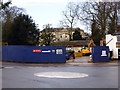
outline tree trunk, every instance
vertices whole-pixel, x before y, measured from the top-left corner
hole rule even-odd
[[[70,34],[70,42],[72,39],[72,31],[73,27],[72,29],[72,24],[71,22]]]

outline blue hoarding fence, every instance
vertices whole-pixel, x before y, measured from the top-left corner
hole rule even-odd
[[[92,49],[92,58],[93,62],[108,62],[109,60],[109,47],[107,46],[93,46]]]
[[[65,55],[65,48],[67,47],[63,46],[2,46],[2,61],[7,61],[22,62],[26,62],[41,63],[64,63],[66,62]]]

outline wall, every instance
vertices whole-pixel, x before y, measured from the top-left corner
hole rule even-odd
[[[113,51],[113,55],[115,59],[118,59],[118,48],[116,47],[117,37],[116,36],[113,36],[111,34],[106,35],[106,43],[108,43],[106,46],[109,46],[109,49],[110,51]],[[111,40],[113,38],[113,40]],[[111,41],[110,40],[111,40]],[[110,41],[110,42],[109,41]],[[109,42],[109,43],[108,42]]]
[[[23,62],[29,62],[38,63],[36,62],[41,63],[64,63],[66,62],[65,57],[65,46],[2,46],[2,60],[4,61],[8,61]]]

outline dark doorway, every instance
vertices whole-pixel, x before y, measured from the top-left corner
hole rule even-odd
[[[118,49],[118,58],[120,61],[120,49]]]

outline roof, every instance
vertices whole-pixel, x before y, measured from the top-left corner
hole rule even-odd
[[[78,40],[76,41],[60,41],[52,43],[51,42],[51,46],[57,46],[55,45],[61,46],[65,45],[66,46],[84,46],[89,45],[87,44],[91,41],[89,40]]]
[[[56,31],[63,30],[67,30],[67,28],[52,28]],[[81,31],[85,31],[79,28],[73,28],[72,31],[77,31],[75,30]],[[68,28],[69,30],[71,29],[69,28]]]
[[[52,27],[51,32],[58,32],[63,31],[67,31],[67,28],[53,28]],[[85,31],[79,28],[73,28],[72,32],[73,31],[77,31],[75,30],[82,31],[84,32]],[[44,29],[40,32],[42,32],[46,29]],[[69,27],[69,29],[70,29],[70,28]]]
[[[120,32],[116,32],[111,35],[120,35]]]

